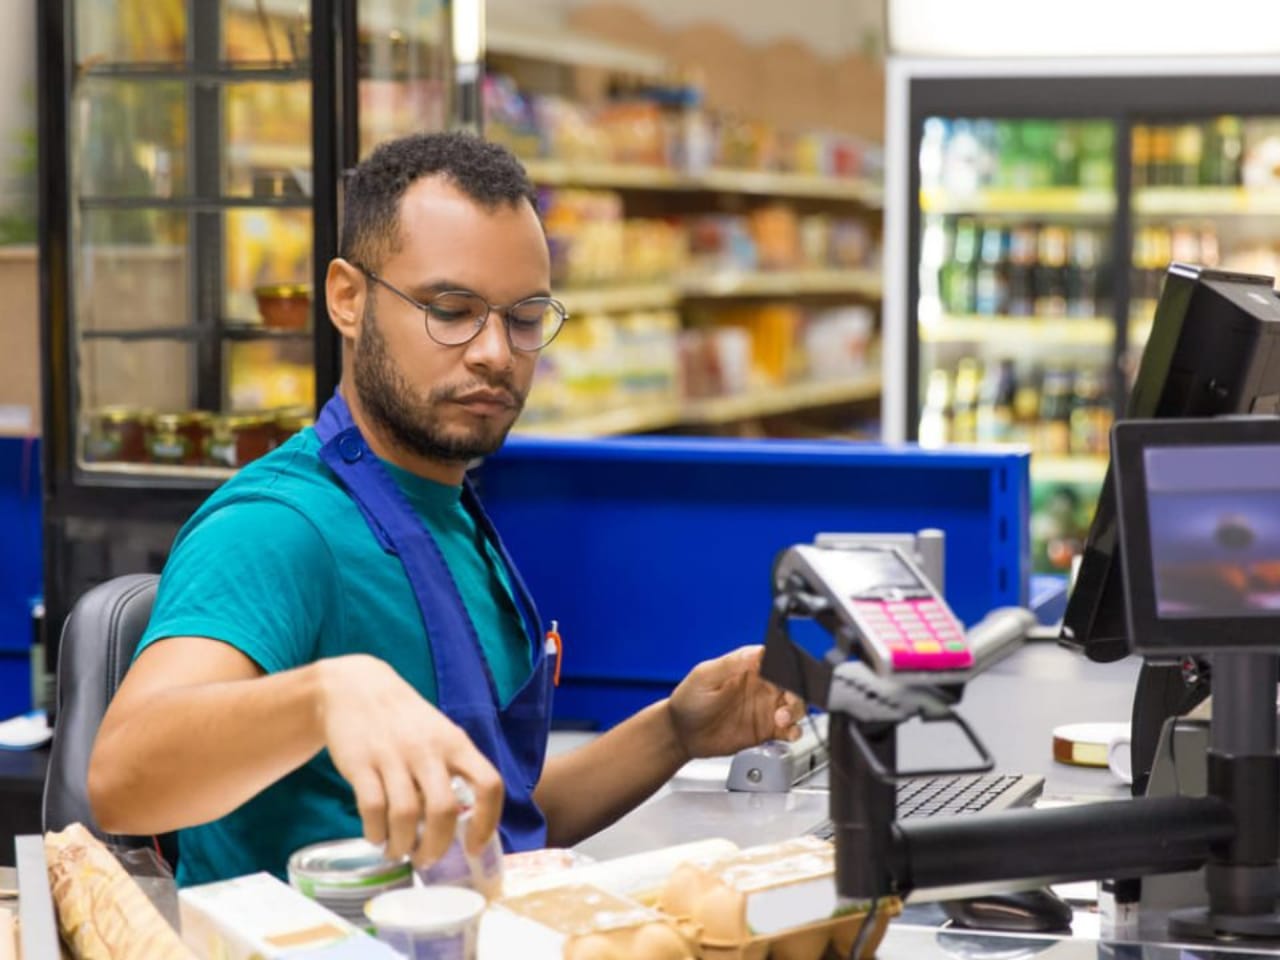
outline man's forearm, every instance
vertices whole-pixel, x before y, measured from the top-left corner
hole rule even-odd
[[[659,789],[688,760],[672,723],[666,699],[636,714],[608,732],[572,752],[548,759],[534,797],[548,819],[548,846],[572,846],[617,820]]]
[[[89,796],[99,826],[110,833],[154,834],[207,822],[230,812],[282,776],[302,765],[325,745],[320,706],[323,662],[269,676],[155,690],[127,712],[104,724],[94,748],[89,771]]]

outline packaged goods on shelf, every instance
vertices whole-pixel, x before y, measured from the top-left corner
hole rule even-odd
[[[833,380],[864,372],[869,367],[869,355],[874,329],[874,318],[869,308],[858,305],[814,311],[805,321],[803,329],[803,351],[808,378],[814,380]]]

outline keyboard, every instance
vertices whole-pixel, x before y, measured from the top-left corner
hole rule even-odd
[[[978,812],[990,812],[1031,805],[1043,790],[1044,778],[1039,776],[1012,774],[984,774],[980,775],[947,775],[931,777],[913,777],[897,786],[897,818],[902,819],[935,816],[961,815]],[[807,832],[823,839],[832,839],[834,827],[828,818]]]

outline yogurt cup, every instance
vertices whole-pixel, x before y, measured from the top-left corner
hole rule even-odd
[[[397,890],[380,894],[365,904],[365,914],[376,937],[411,960],[476,960],[479,922],[487,903],[483,895],[464,887],[438,886]]]

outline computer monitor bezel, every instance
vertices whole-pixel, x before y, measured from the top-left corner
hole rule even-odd
[[[1146,450],[1164,447],[1212,449],[1216,447],[1261,446],[1280,447],[1280,416],[1234,416],[1218,418],[1140,420],[1119,421],[1112,430],[1112,462],[1115,485],[1118,532],[1131,651],[1149,657],[1200,655],[1221,651],[1280,650],[1279,611],[1273,616],[1257,614],[1247,616],[1161,617],[1158,612],[1150,507],[1147,492]]]

